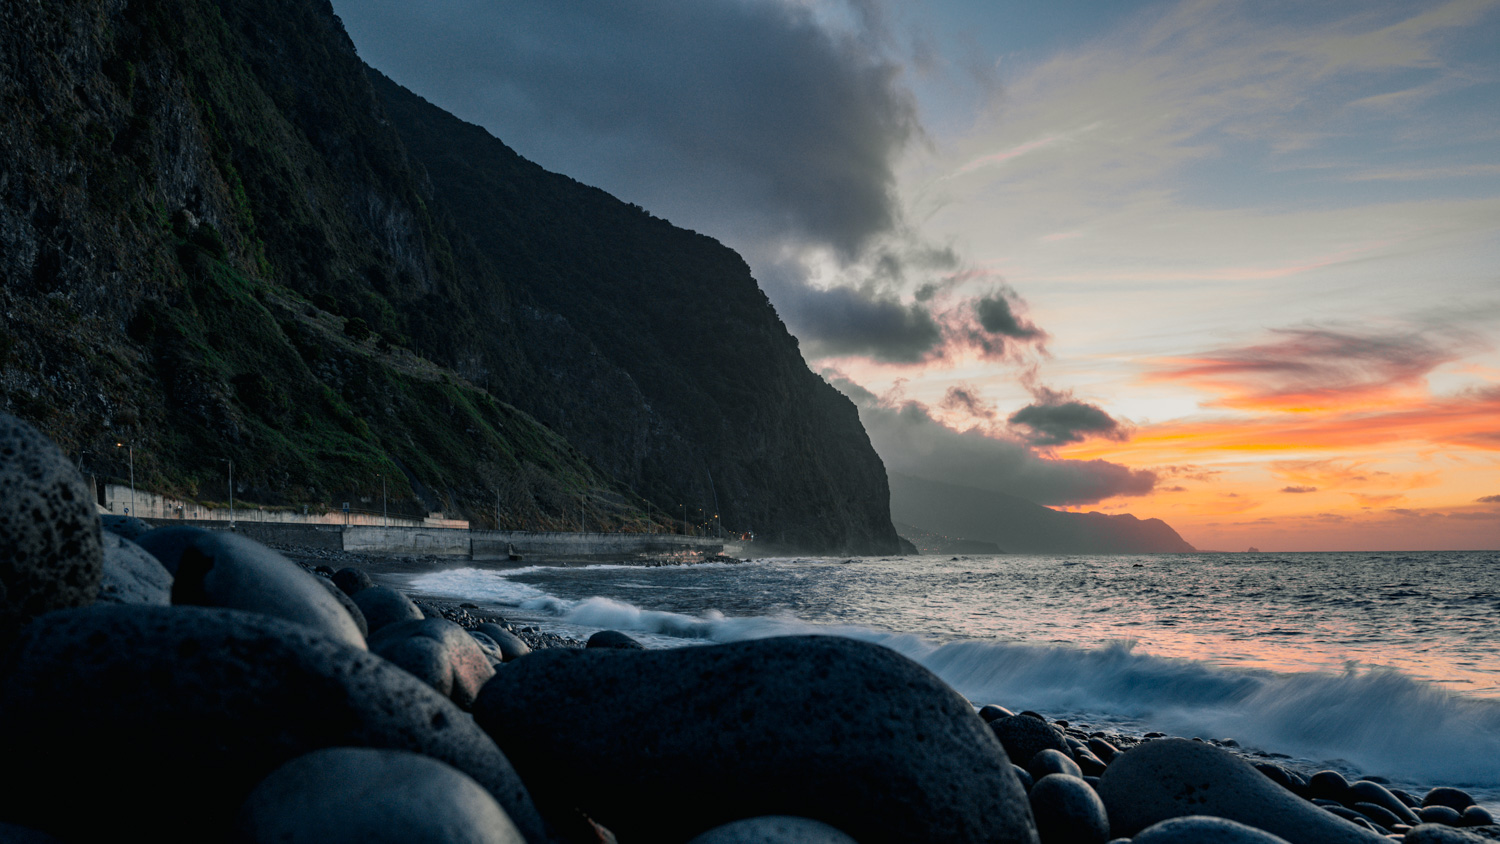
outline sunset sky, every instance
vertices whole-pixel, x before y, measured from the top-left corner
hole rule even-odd
[[[364,59],[435,103],[487,128],[527,157],[720,240],[743,254],[814,368],[856,400],[876,448],[892,470],[1025,497],[1050,506],[1161,517],[1200,549],[1329,550],[1500,548],[1500,49],[1500,0],[1465,2],[898,3],[879,0],[645,0],[623,4],[477,0],[334,0]]]

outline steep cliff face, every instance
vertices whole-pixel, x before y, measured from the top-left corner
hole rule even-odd
[[[474,212],[416,162],[388,116],[392,85],[379,98],[329,5],[321,0],[20,0],[0,6],[0,402],[38,424],[91,470],[122,477],[130,442],[144,484],[195,497],[224,498],[221,459],[235,460],[237,495],[261,502],[326,506],[352,498],[369,503],[385,481],[397,510],[447,509],[485,524],[560,528],[584,505],[591,524],[637,527],[682,505],[718,512],[729,528],[758,530],[811,549],[890,550],[896,540],[884,513],[885,476],[848,404],[802,366],[791,341],[733,253],[561,177],[518,165],[485,176],[494,206]],[[647,305],[673,296],[688,314],[662,315]]]

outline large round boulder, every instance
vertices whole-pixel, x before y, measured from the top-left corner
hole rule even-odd
[[[472,705],[480,689],[495,673],[495,669],[476,640],[457,624],[444,618],[431,618],[418,621],[407,621],[385,626],[372,635],[369,644],[372,651],[402,667],[421,679],[465,709]]]
[[[403,751],[344,747],[319,750],[296,758],[275,770],[255,788],[241,807],[237,825],[238,840],[250,844],[408,844],[412,842],[442,842],[446,844],[527,844],[514,825],[492,796],[467,775],[436,759]]]
[[[1206,816],[1188,816],[1160,822],[1141,832],[1132,840],[1132,844],[1288,844],[1285,839],[1247,825],[1221,818]]]
[[[485,622],[476,626],[475,630],[488,636],[499,647],[503,662],[509,662],[531,653],[531,649],[524,640],[510,631],[492,622]]]
[[[1044,844],[1104,844],[1110,839],[1110,826],[1105,806],[1093,788],[1079,776],[1061,773],[1051,773],[1037,779],[1029,794],[1030,802],[1038,833]]]
[[[693,838],[687,844],[859,844],[854,839],[837,829],[821,822],[805,818],[786,816],[766,816],[740,820],[712,829]]]
[[[265,614],[300,624],[354,647],[365,648],[365,641],[355,621],[312,575],[267,546],[237,534],[191,527],[172,526],[158,529],[140,537],[137,544],[156,557],[173,576],[172,604],[225,608]]]
[[[1014,715],[991,720],[988,725],[1005,749],[1011,761],[1018,765],[1029,768],[1031,760],[1042,750],[1053,749],[1071,757],[1071,749],[1061,732],[1041,719],[1030,715]]]
[[[542,804],[574,805],[626,840],[679,841],[740,818],[768,815],[804,816],[832,825],[860,841],[1035,842],[1036,836],[1024,794],[1001,747],[965,699],[924,668],[884,647],[839,637],[805,636],[666,650],[544,649],[506,666],[484,687],[474,708],[476,719],[496,739]]]
[[[367,622],[368,629],[371,635],[386,625],[413,620],[422,620],[425,616],[415,603],[402,593],[389,587],[381,586],[370,586],[355,592],[351,597],[363,614]]]
[[[173,578],[157,559],[133,542],[114,533],[104,532],[103,537],[103,556],[100,588],[97,598],[98,602],[164,606],[170,605]]]
[[[1182,739],[1166,738],[1146,742],[1120,755],[1104,773],[1099,787],[1116,837],[1128,837],[1156,823],[1178,817],[1205,815],[1236,821],[1276,835],[1293,844],[1383,844],[1383,838],[1296,796],[1264,776],[1247,762],[1209,744]]]
[[[91,604],[98,594],[103,554],[100,523],[88,484],[57,446],[35,428],[13,416],[0,412],[0,651],[30,619],[48,611]]]
[[[382,658],[302,626],[269,616],[212,608],[99,605],[47,614],[31,623],[6,658],[6,682],[0,692],[0,724],[6,724],[6,765],[25,773],[0,792],[0,816],[72,839],[101,840],[117,838],[123,818],[162,841],[203,840],[227,829],[240,803],[262,778],[295,756],[330,746],[378,747],[426,754],[461,770],[492,794],[531,842],[547,838],[524,786],[494,742],[452,703]],[[77,792],[83,775],[90,783],[87,812],[56,797]]]

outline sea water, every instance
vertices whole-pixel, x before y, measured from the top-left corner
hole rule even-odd
[[[1466,787],[1491,808],[1500,807],[1500,554],[1493,552],[1425,553],[921,556],[849,559],[803,558],[653,568],[625,565],[505,569],[463,568],[412,576],[413,591],[479,603],[542,629],[579,638],[606,627],[629,632],[653,648],[810,633],[849,636],[886,645],[924,665],[977,704],[994,703],[1120,731],[1235,739],[1246,747],[1288,756],[1305,767],[1332,767],[1353,775],[1379,775],[1415,789],[1438,784]]]

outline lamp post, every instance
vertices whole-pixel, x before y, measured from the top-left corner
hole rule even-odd
[[[388,527],[388,514],[386,488],[386,480],[381,472],[376,475],[380,477],[382,485],[382,527]]]
[[[134,516],[138,518],[136,504],[135,484],[133,470],[133,444],[128,444],[117,442],[117,447],[126,447],[129,461],[129,470],[131,490],[131,500],[130,515]]]
[[[682,513],[683,535],[687,535],[687,526],[685,504],[682,504]]]
[[[229,493],[230,515],[230,529],[234,529],[235,521],[234,501],[233,494],[233,464],[232,459],[226,458],[220,458],[220,461],[228,463],[228,481]]]

